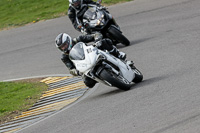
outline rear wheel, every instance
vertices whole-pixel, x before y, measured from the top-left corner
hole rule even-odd
[[[117,74],[111,72],[108,70],[105,69],[101,71],[103,72],[100,73],[100,77],[104,80],[105,80],[111,84],[111,85],[116,87],[122,90],[129,90],[131,88],[131,84],[130,84],[126,81],[121,78],[119,77],[121,76],[115,75]]]
[[[108,31],[112,37],[114,39],[123,44],[127,46],[130,45],[130,41],[118,30],[111,26]]]

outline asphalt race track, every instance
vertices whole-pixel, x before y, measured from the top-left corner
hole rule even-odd
[[[20,131],[20,133],[199,133],[200,131],[200,7],[200,0],[134,0],[136,1],[116,5],[109,7],[109,11],[113,14],[125,35],[130,39],[131,45],[127,47],[119,45],[120,50],[127,53],[128,59],[134,60],[136,67],[144,74],[144,80],[141,84],[134,85],[130,91],[121,91],[116,88],[112,88],[101,84],[92,94],[77,104],[31,126]],[[54,74],[67,74],[68,70],[60,60],[60,53],[56,48],[54,44],[54,40],[57,35],[62,32],[66,32],[74,37],[80,34],[75,31],[67,17],[60,18],[41,22],[23,27],[0,32],[0,76],[0,80],[4,80],[18,78]]]

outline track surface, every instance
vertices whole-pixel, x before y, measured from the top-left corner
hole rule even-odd
[[[109,11],[114,15],[125,35],[130,39],[131,43],[130,47],[117,46],[123,51],[127,53],[128,59],[132,59],[136,65],[144,74],[144,82],[133,86],[131,90],[124,92],[117,89],[101,85],[95,92],[85,99],[72,107],[61,112],[51,117],[33,125],[21,131],[23,133],[79,133],[123,133],[195,133],[200,132],[200,81],[199,83],[200,75],[200,16],[200,0],[135,0],[135,1],[109,7]],[[60,60],[60,52],[54,47],[54,38],[61,32],[65,32],[69,33],[74,37],[79,34],[73,28],[67,17],[64,17],[56,19],[50,20],[19,28],[0,32],[0,60],[1,64],[0,71],[0,80],[33,76],[52,74],[58,74],[69,73]]]

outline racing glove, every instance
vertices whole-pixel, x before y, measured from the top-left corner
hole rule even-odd
[[[78,73],[78,69],[77,71],[74,67],[74,69],[70,69],[70,74],[74,76],[81,76],[79,72]]]
[[[94,38],[95,42],[96,42],[100,41],[103,37],[103,35],[101,33],[97,32],[94,34]]]

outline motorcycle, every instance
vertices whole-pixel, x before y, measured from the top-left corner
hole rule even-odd
[[[90,34],[94,32],[99,32],[102,34],[104,38],[110,38],[116,46],[117,43],[121,43],[127,46],[130,45],[130,41],[123,35],[121,30],[120,29],[120,28],[115,21],[115,20],[111,14],[104,8],[101,5],[100,7],[95,5],[89,4],[86,7],[86,4],[81,12],[85,14],[83,14],[82,22],[85,28],[85,31],[81,31]],[[101,0],[99,0],[98,3],[101,3]]]
[[[132,67],[128,62],[130,61],[124,61],[119,59],[112,55],[107,51],[103,51],[92,45],[88,45],[88,46],[84,43],[83,42],[79,42],[72,48],[69,54],[70,59],[74,64],[77,70],[84,75],[100,83],[107,84],[105,85],[116,87],[122,90],[129,90],[133,84],[134,81],[134,83],[138,83],[143,80],[143,76],[141,72],[132,64]]]

